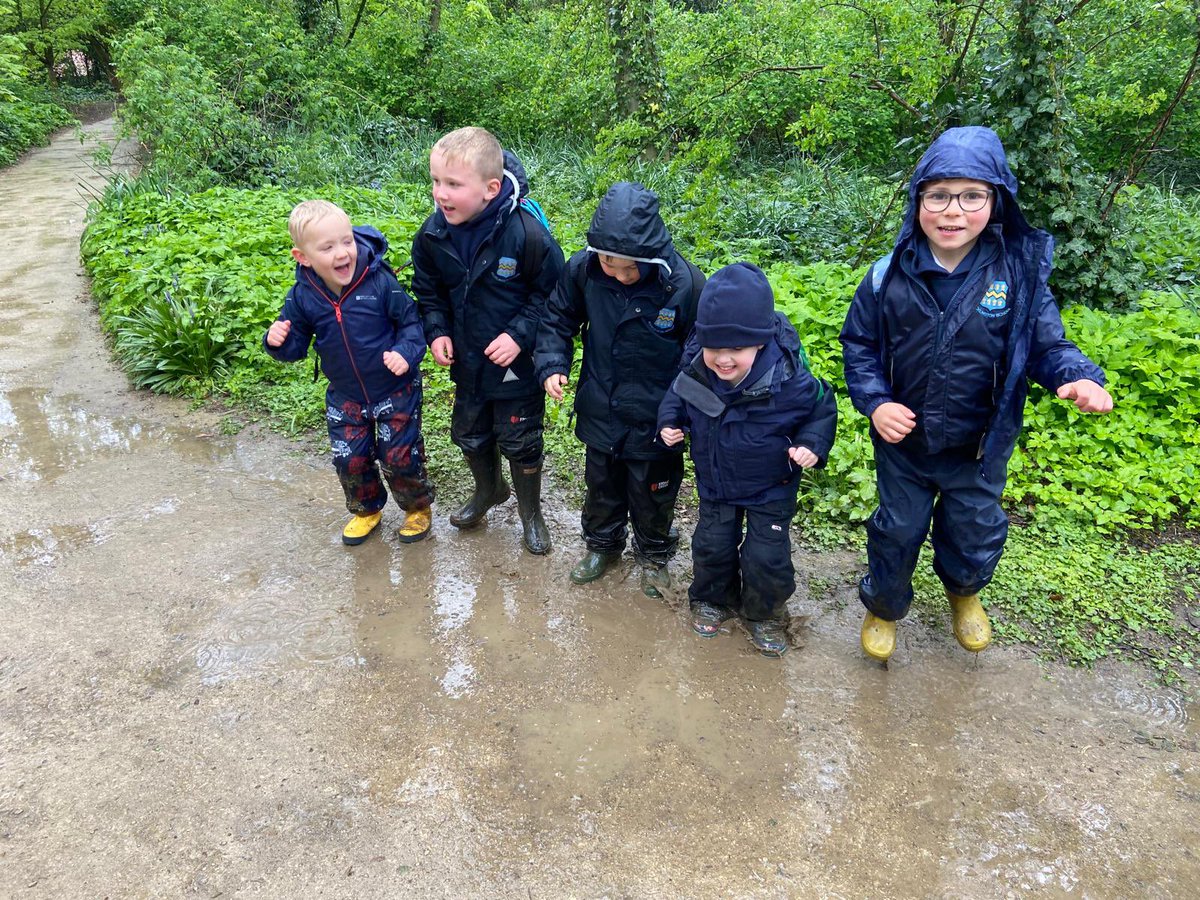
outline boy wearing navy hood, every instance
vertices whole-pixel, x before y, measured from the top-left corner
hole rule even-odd
[[[581,517],[587,553],[569,575],[579,585],[598,579],[625,549],[627,519],[632,523],[634,556],[641,565],[641,587],[646,596],[659,597],[670,582],[666,567],[679,539],[672,527],[674,507],[684,471],[682,448],[666,448],[656,441],[658,406],[679,369],[683,347],[691,330],[703,275],[678,254],[659,212],[658,195],[640,184],[620,181],[610,188],[595,211],[587,236],[588,246],[571,257],[550,299],[539,329],[535,362],[537,378],[551,398],[561,402],[572,364],[574,337],[582,332],[582,363],[574,404],[577,437],[586,445],[585,482],[588,490]]]
[[[528,188],[520,162],[485,129],[468,127],[444,135],[431,149],[430,168],[435,209],[414,237],[412,285],[434,361],[449,368],[456,390],[451,422],[451,440],[462,450],[474,479],[474,491],[466,504],[450,516],[451,525],[464,529],[480,524],[490,508],[511,496],[500,470],[500,454],[508,459],[522,525],[522,542],[528,553],[547,554],[551,540],[541,513],[544,395],[534,374],[533,353],[539,319],[564,263],[561,250],[542,223],[519,205]]]
[[[908,210],[892,253],[875,264],[856,291],[841,334],[846,382],[855,408],[870,418],[880,504],[868,522],[868,570],[858,588],[867,611],[860,636],[866,654],[885,662],[895,650],[897,621],[906,615],[912,600],[911,577],[932,522],[933,566],[951,605],[955,637],[965,649],[978,653],[991,642],[991,625],[977,595],[991,580],[1007,538],[1007,518],[1000,504],[1009,460],[1020,430],[1029,377],[1085,412],[1106,413],[1113,407],[1102,370],[1065,337],[1061,316],[1048,289],[1054,243],[1047,232],[1029,226],[1017,203],[1017,183],[996,133],[980,126],[949,129],[924,154],[910,183]]]
[[[766,656],[781,656],[787,649],[784,620],[786,602],[795,589],[790,539],[801,470],[824,465],[835,436],[837,409],[831,386],[810,374],[798,335],[786,316],[775,311],[773,293],[764,273],[747,262],[722,268],[709,279],[701,293],[694,332],[684,352],[685,365],[661,403],[657,425],[664,445],[677,446],[689,431],[701,512],[692,542],[694,580],[689,592],[693,630],[702,637],[715,637],[724,621],[741,613],[753,645]]]
[[[388,244],[382,234],[370,226],[354,227],[345,213],[329,201],[313,200],[297,204],[289,219],[297,279],[287,295],[279,318],[264,335],[264,348],[271,357],[285,362],[305,359],[312,339],[329,382],[326,397],[326,416],[335,467],[353,518],[343,529],[342,540],[347,545],[361,544],[378,526],[387,497],[380,479],[380,471],[406,516],[397,534],[402,542],[416,542],[429,534],[433,489],[426,472],[420,413],[422,388],[419,365],[426,348],[415,305],[399,284],[384,258]]]

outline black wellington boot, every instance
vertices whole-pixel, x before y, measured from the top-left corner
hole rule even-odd
[[[459,528],[469,528],[479,524],[490,508],[508,499],[511,493],[509,486],[503,479],[501,473],[499,451],[494,446],[490,452],[480,455],[464,455],[475,481],[474,493],[460,509],[450,515],[449,520],[452,525]]]
[[[541,490],[542,468],[541,462],[533,464],[520,464],[510,460],[510,472],[518,503],[518,509],[523,528],[522,541],[527,551],[535,555],[545,555],[550,549],[550,536],[541,512]]]

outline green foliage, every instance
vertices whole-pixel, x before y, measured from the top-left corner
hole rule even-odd
[[[112,317],[115,353],[135,386],[160,393],[201,394],[210,392],[215,381],[227,373],[233,349],[228,341],[222,304],[218,302],[198,302],[190,299],[178,300],[165,290],[161,295],[149,297],[142,307],[129,314]]]
[[[25,149],[45,143],[51,131],[75,121],[69,112],[51,98],[45,88],[35,87],[26,80],[27,71],[21,60],[21,49],[18,39],[0,33],[0,166],[11,164]]]
[[[1175,610],[1195,608],[1200,587],[1200,546],[1190,542],[1143,546],[1101,538],[1083,525],[1046,529],[1011,529],[1006,551],[985,596],[999,638],[1038,646],[1044,655],[1060,658],[1077,665],[1089,665],[1108,656],[1126,656],[1150,665],[1169,682],[1190,677],[1200,659],[1200,634]],[[945,596],[926,555],[918,566],[914,587],[916,610],[934,620],[945,621]]]
[[[1078,149],[1080,126],[1061,82],[1065,39],[1055,20],[1055,10],[1044,0],[1014,0],[1015,16],[1007,47],[993,47],[989,52],[990,91],[977,112],[985,121],[994,120],[1007,150],[1009,163],[1022,185],[1022,207],[1030,221],[1049,230],[1057,239],[1056,264],[1053,282],[1060,296],[1091,305],[1125,306],[1135,298],[1143,272],[1121,253],[1115,238],[1119,223],[1104,217],[1107,201],[1103,182]]]

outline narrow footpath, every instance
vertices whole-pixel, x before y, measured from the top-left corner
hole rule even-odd
[[[432,539],[406,547],[393,537],[399,514],[389,505],[382,534],[356,549],[341,546],[342,496],[326,460],[258,428],[224,436],[217,414],[132,390],[110,361],[77,254],[87,195],[103,188],[89,155],[113,126],[89,125],[84,145],[69,131],[0,175],[0,595],[0,897],[194,897],[717,897],[1186,898],[1200,885],[1200,711],[1139,671],[1112,665],[1090,673],[1037,662],[1021,650],[993,648],[975,660],[942,629],[905,627],[905,644],[889,670],[864,660],[857,646],[858,607],[843,566],[798,554],[803,645],[781,661],[757,657],[736,629],[705,642],[691,635],[676,608],[644,598],[631,571],[579,589],[566,576],[580,550],[576,510],[553,512],[554,552],[544,559],[521,554],[511,501],[483,530],[458,534],[437,507]]]

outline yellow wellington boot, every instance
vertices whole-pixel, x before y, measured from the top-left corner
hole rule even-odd
[[[343,530],[342,537],[343,543],[351,546],[361,544],[375,530],[382,518],[382,511],[367,515],[355,515],[346,525]]]
[[[991,627],[990,622],[977,594],[962,596],[947,593],[953,615],[953,629],[956,639],[963,648],[972,652],[979,652],[986,648],[991,640]]]
[[[422,509],[407,511],[404,521],[398,530],[397,537],[401,542],[410,543],[420,541],[428,535],[431,527],[432,516],[431,507]]]
[[[864,651],[871,657],[882,662],[886,662],[894,652],[896,645],[896,634],[897,622],[884,620],[867,611],[864,619],[861,632],[861,644]]]

